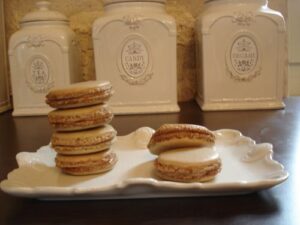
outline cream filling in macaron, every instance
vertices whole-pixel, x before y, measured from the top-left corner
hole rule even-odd
[[[181,148],[164,152],[159,155],[158,157],[161,162],[172,163],[176,164],[177,165],[192,165],[199,166],[199,164],[207,163],[211,161],[217,160],[219,157],[219,155],[214,146],[210,147],[202,147],[196,148],[192,147],[188,148]]]

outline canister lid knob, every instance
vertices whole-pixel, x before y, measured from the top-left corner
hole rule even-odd
[[[39,1],[37,2],[36,3],[36,7],[37,9],[25,15],[20,22],[23,23],[33,22],[42,21],[68,21],[67,17],[61,13],[50,9],[51,3],[47,1]]]
[[[47,1],[38,1],[37,3],[36,1],[36,6],[39,10],[44,11],[48,11],[49,9],[49,5],[50,7],[51,3]]]

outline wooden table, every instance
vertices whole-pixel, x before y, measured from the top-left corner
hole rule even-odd
[[[30,224],[70,224],[74,225],[81,224],[126,224],[131,225],[142,224],[146,225],[159,224],[186,224],[226,224],[261,225],[265,224],[276,225],[282,224],[291,225],[300,224],[300,132],[300,98],[296,97],[286,99],[286,108],[281,110],[236,111],[226,112],[201,112],[195,102],[181,103],[181,113],[169,114],[124,116],[116,116],[111,124],[118,130],[119,135],[124,135],[142,126],[149,126],[157,129],[162,123],[189,123],[202,124],[213,130],[223,128],[239,129],[244,135],[249,136],[259,143],[268,142],[274,145],[274,158],[282,163],[290,174],[289,179],[282,184],[267,190],[245,195],[233,196],[175,198],[153,199],[119,200],[71,201],[42,201],[31,199],[27,199],[10,196],[0,191],[0,224],[19,224],[23,225]],[[5,179],[8,172],[17,167],[15,156],[19,151],[34,151],[41,146],[49,143],[51,130],[46,117],[11,117],[11,111],[0,115],[0,180]]]

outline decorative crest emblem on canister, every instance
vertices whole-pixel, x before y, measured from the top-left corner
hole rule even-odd
[[[51,71],[50,72],[51,69],[49,65],[49,62],[46,57],[45,57],[41,55],[39,56],[32,57],[32,58],[28,64],[26,75],[26,82],[29,87],[33,92],[40,93],[46,93],[50,88],[54,86],[54,82],[52,78]]]
[[[226,53],[227,63],[227,67],[229,71],[232,78],[241,81],[249,81],[253,79],[260,74],[260,69],[261,71],[260,64],[260,51],[259,46],[256,39],[253,35],[246,33],[242,32],[234,37],[231,42],[228,48]]]
[[[130,84],[134,85],[138,85],[146,83],[151,78],[152,74],[152,62],[151,53],[149,45],[146,40],[140,36],[134,35],[127,38],[121,45],[119,53],[118,62],[119,71],[121,72],[121,78]]]

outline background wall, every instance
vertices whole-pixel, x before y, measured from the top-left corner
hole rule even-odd
[[[186,101],[192,99],[195,93],[196,74],[195,65],[195,52],[194,29],[194,25],[197,15],[199,15],[203,6],[203,0],[167,0],[167,11],[174,16],[177,22],[178,35],[177,42],[178,66],[178,97],[179,101]],[[49,0],[52,4],[52,9],[59,11],[66,15],[70,20],[70,26],[77,34],[80,39],[82,66],[82,75],[84,80],[89,80],[95,77],[93,52],[93,48],[91,36],[91,30],[93,21],[103,13],[103,5],[101,0]],[[23,16],[34,8],[34,5],[37,0],[4,0],[4,4],[6,24],[6,40],[9,40],[10,37],[19,27],[18,23]],[[287,18],[287,2],[284,0],[269,0],[269,6],[274,9],[280,11]]]
[[[289,59],[289,64],[288,68],[289,78],[289,94],[292,95],[300,95],[300,47],[299,43],[300,37],[300,16],[299,12],[300,6],[300,1],[298,0],[288,0],[288,9],[289,15],[288,22],[289,30],[288,34],[289,54],[288,53]]]
[[[7,61],[5,56],[7,54],[5,38],[4,19],[4,15],[3,0],[0,0],[0,113],[7,110],[11,108],[9,92],[8,86],[7,73]]]

